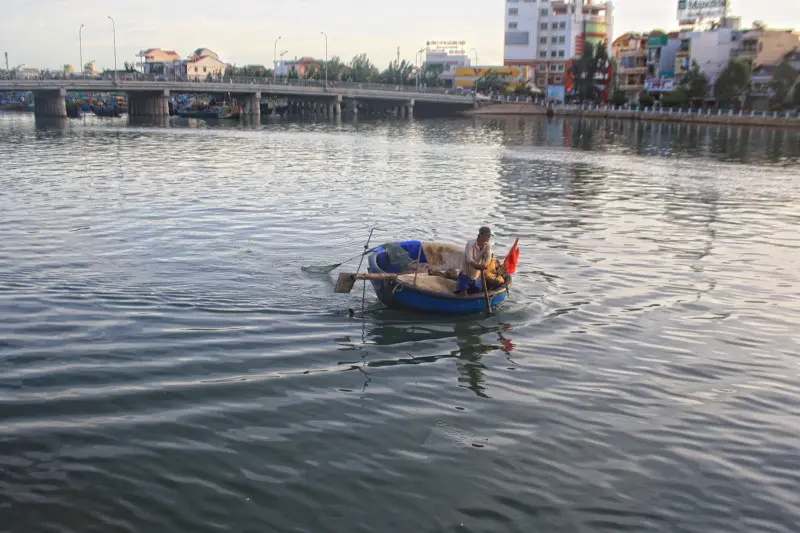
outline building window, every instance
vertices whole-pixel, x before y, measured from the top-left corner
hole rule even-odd
[[[195,66],[194,68],[194,72],[196,73],[199,72],[199,67]]]
[[[565,36],[559,36],[558,41],[559,44],[565,44]]]
[[[554,78],[554,82],[557,83],[558,83],[562,82],[562,78],[561,76],[557,76]]]
[[[537,66],[537,70],[540,72],[546,72],[547,70],[547,65],[545,64],[540,64]]]
[[[540,12],[540,16],[545,17],[548,15],[549,10],[547,9],[541,9]]]
[[[560,64],[556,66],[558,67],[558,72],[564,72],[565,70],[565,66],[564,64]]]
[[[540,51],[539,53],[539,57],[545,59],[547,58],[547,53],[544,51]]]
[[[561,29],[565,29],[566,27],[566,22],[563,22],[563,21],[559,23],[559,28]]]
[[[518,15],[518,8],[509,8],[508,11],[508,15],[510,16],[514,16]]]
[[[546,23],[541,23],[540,25],[540,29],[543,30],[547,30],[548,28],[548,24]]]
[[[204,73],[207,72],[207,66],[206,68],[204,65],[203,70]]]
[[[560,50],[559,52],[558,50],[558,57],[561,58],[565,57],[565,52],[564,50]]]
[[[552,23],[552,29],[554,30],[558,29],[558,23],[554,23],[556,22]]]
[[[550,71],[553,72],[557,72],[558,70],[558,66],[560,65],[555,64],[551,64],[550,67]]]
[[[543,79],[538,79],[536,83],[538,86],[543,87],[545,84],[545,80]]]
[[[540,37],[539,41],[541,45],[542,44],[547,44],[547,37]]]
[[[551,51],[551,56],[552,58],[556,58],[557,56],[557,52],[555,51]]]
[[[553,44],[557,44],[558,42],[558,37],[554,36],[551,39],[551,43]]]
[[[516,22],[510,22],[508,25],[508,29],[517,29],[518,25],[518,23]]]

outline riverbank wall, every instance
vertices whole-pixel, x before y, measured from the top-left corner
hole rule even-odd
[[[641,110],[608,106],[600,106],[586,107],[565,105],[553,107],[555,117],[570,117],[599,118],[678,123],[747,126],[800,128],[800,117],[795,113],[714,111],[704,110],[649,109]],[[496,103],[469,110],[463,114],[470,116],[546,116],[547,112],[544,106],[527,103]]]

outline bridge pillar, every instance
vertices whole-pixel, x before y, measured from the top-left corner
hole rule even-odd
[[[414,114],[415,99],[410,99],[408,104],[406,107],[406,117],[411,118],[413,118]]]
[[[129,106],[129,111],[128,113],[130,117],[157,117],[169,115],[169,106],[168,102],[169,90],[155,92],[134,92],[128,94]]]
[[[358,101],[354,99],[353,102],[353,112],[355,116],[358,116],[359,111],[358,108]]]
[[[257,90],[257,92],[253,94],[249,94],[244,96],[243,109],[243,114],[250,116],[260,116],[261,112],[260,106],[261,98],[261,92]]]
[[[61,89],[46,91],[34,91],[34,109],[36,117],[66,117],[66,89]]]

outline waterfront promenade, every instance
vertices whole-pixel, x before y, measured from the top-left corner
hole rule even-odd
[[[141,80],[122,80],[70,79],[46,80],[30,79],[0,80],[0,91],[33,91],[37,116],[48,117],[66,117],[65,98],[68,92],[123,92],[129,96],[130,116],[168,116],[168,99],[171,94],[190,93],[229,94],[243,101],[244,114],[254,116],[260,114],[260,103],[263,98],[279,97],[288,99],[292,105],[308,108],[315,112],[328,115],[339,115],[345,109],[357,115],[360,109],[379,109],[394,112],[400,116],[413,116],[416,105],[432,108],[440,113],[453,114],[472,108],[474,101],[472,97],[449,93],[442,89],[420,89],[410,86],[345,83],[327,84],[303,81],[272,83],[262,78],[245,78],[211,82]]]
[[[606,118],[664,122],[702,124],[726,124],[746,126],[759,126],[800,128],[800,115],[792,112],[762,112],[754,111],[704,110],[652,108],[637,109],[626,106],[600,105],[589,106],[571,105],[557,105],[553,107],[555,116],[574,116],[592,118]],[[546,107],[521,101],[517,102],[512,97],[508,100],[490,104],[466,111],[469,116],[543,116],[547,114]]]

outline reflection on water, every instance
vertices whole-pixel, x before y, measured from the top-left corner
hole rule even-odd
[[[799,131],[593,120],[510,118],[396,121],[288,121],[272,117],[232,124],[173,118],[155,122],[92,118],[46,123],[26,114],[0,115],[0,531],[160,531],[657,531],[796,532],[800,514],[795,488],[800,485],[800,395],[796,384],[800,277]],[[336,264],[359,253],[373,227],[373,243],[415,238],[462,243],[484,224],[493,226],[500,256],[520,237],[521,257],[510,300],[496,316],[449,319],[382,309],[370,290],[349,295],[332,295],[335,277],[302,271],[304,265]]]

